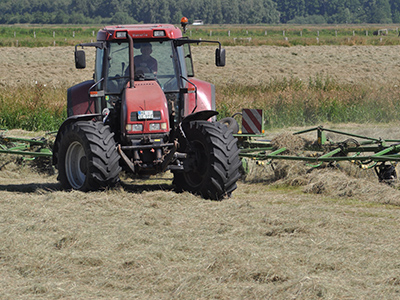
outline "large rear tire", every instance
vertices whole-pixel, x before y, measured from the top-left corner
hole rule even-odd
[[[205,121],[192,121],[184,125],[183,129],[186,139],[182,136],[180,140],[180,148],[178,151],[187,153],[187,158],[184,162],[184,172],[176,172],[174,175],[174,183],[178,191],[187,191],[200,195],[204,198],[214,200],[221,200],[225,197],[229,197],[236,188],[236,182],[240,177],[239,168],[241,164],[239,156],[240,151],[237,146],[237,139],[233,137],[232,132],[224,125],[218,122],[213,123]]]
[[[79,121],[66,126],[59,140],[57,160],[58,162],[57,166],[59,173],[58,178],[64,189],[73,189],[83,191],[89,191],[98,190],[110,186],[114,186],[119,180],[119,173],[121,169],[119,162],[120,157],[116,149],[116,143],[114,139],[114,133],[111,132],[110,127],[100,122],[86,121]]]

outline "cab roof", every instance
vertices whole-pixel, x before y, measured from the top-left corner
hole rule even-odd
[[[157,38],[176,39],[182,37],[182,33],[180,29],[174,25],[168,24],[134,24],[132,25],[123,25],[107,26],[100,30],[97,35],[97,40],[100,41],[111,40],[116,39],[120,39],[118,32],[126,32],[134,39],[150,39]]]

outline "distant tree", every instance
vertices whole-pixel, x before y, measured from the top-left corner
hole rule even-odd
[[[280,22],[285,23],[290,20],[294,19],[296,17],[301,17],[305,16],[306,12],[305,0],[279,0],[275,1],[277,4],[277,9],[280,13]]]
[[[400,0],[391,0],[389,1],[392,15],[392,21],[395,23],[400,23]]]
[[[389,0],[376,0],[372,1],[371,2],[369,20],[370,23],[390,23],[392,22],[391,15]]]
[[[221,0],[216,0],[212,2],[213,17],[212,22],[212,23],[217,24],[223,24],[224,22],[223,14],[222,9],[222,5]]]
[[[239,1],[237,0],[222,0],[221,4],[223,8],[224,8],[222,12],[223,14],[224,23],[233,24],[238,24],[239,22]]]
[[[381,23],[400,22],[400,0],[145,0],[11,0],[0,0],[0,23],[7,24],[20,23],[70,23],[79,24],[99,22],[131,22],[135,21],[146,23],[178,23],[182,16],[188,17],[190,21],[201,19],[206,23],[224,23],[231,24],[305,22],[318,23],[322,22],[337,23]]]
[[[318,15],[323,14],[323,10],[321,13],[322,1],[318,0],[306,0],[305,3],[306,7],[306,11],[307,15]]]
[[[63,11],[58,11],[56,14],[55,18],[54,19],[54,23],[59,24],[64,24],[68,23],[69,18],[68,14]]]
[[[280,14],[278,10],[277,11],[277,6],[275,2],[270,0],[264,0],[263,3],[264,12],[262,13],[264,14],[261,22],[270,24],[279,23]]]
[[[124,12],[118,11],[120,12],[116,12],[112,17],[111,16],[110,23],[115,24],[134,24],[138,22],[133,18],[126,12]]]
[[[69,19],[69,23],[74,24],[85,24],[85,20],[87,24],[87,20],[88,21],[86,17],[81,13],[79,13],[75,12],[71,14]]]
[[[26,12],[20,17],[20,23],[21,23],[25,24],[32,23],[32,15]],[[65,22],[61,22],[60,24],[67,23]],[[67,21],[66,19],[65,21]]]

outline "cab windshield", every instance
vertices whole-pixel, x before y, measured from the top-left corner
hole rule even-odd
[[[177,76],[177,65],[174,59],[172,41],[155,41],[149,42],[145,42],[134,42],[134,68],[135,72],[134,77],[134,81],[152,80],[156,80],[165,92],[179,91]],[[118,43],[109,43],[108,69],[106,79],[106,85],[108,93],[121,93],[129,80],[129,46],[127,42]]]

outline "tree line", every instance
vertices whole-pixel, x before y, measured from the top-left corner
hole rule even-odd
[[[140,23],[179,23],[180,17],[185,16],[192,22],[197,19],[201,19],[206,24],[276,24],[280,23],[305,24],[388,23],[400,23],[400,0],[145,0],[39,0],[0,0],[0,24],[117,24]]]

